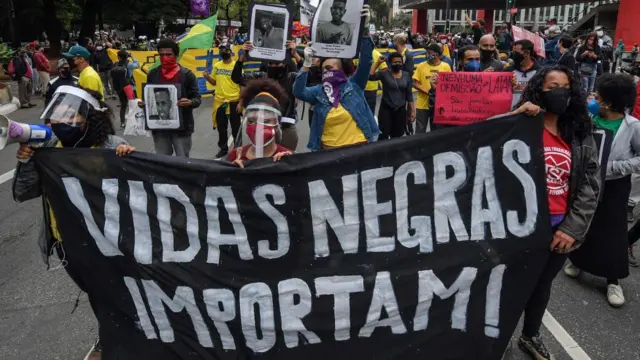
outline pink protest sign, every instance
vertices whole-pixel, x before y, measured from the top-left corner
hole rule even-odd
[[[512,26],[512,33],[515,41],[522,40],[530,40],[534,45],[534,49],[537,55],[544,58],[546,57],[546,54],[544,44],[544,39],[534,33],[522,28],[516,26]]]

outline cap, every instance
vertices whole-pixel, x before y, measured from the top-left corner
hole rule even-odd
[[[88,60],[90,58],[90,54],[88,50],[86,48],[79,45],[76,45],[71,47],[67,53],[63,53],[64,56],[67,57],[71,58],[80,57],[84,58]]]
[[[437,53],[441,55],[442,53],[442,48],[437,44],[430,44],[427,48],[426,50],[430,50]]]
[[[230,47],[227,45],[222,44],[218,46],[219,50],[219,51],[226,50],[230,50]]]
[[[58,71],[60,69],[66,65],[69,65],[67,60],[64,58],[60,58],[58,61],[57,66]]]

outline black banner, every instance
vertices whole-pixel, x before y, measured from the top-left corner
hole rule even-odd
[[[295,155],[277,163],[265,158],[242,169],[220,162],[138,153],[119,159],[112,150],[48,149],[36,151],[35,160],[62,235],[68,270],[88,293],[99,323],[104,359],[500,359],[545,262],[551,237],[542,151],[542,118],[514,117],[340,150]]]

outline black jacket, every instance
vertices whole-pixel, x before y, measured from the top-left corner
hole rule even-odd
[[[190,70],[180,66],[181,70],[180,83],[182,90],[181,98],[186,98],[192,101],[193,105],[189,108],[185,107],[180,107],[181,115],[185,127],[185,131],[178,131],[182,135],[189,135],[193,133],[194,129],[194,122],[193,109],[199,107],[201,104],[201,97],[196,77]],[[155,69],[150,70],[147,76],[147,84],[161,84],[161,71],[160,67],[153,68]]]
[[[572,52],[568,51],[563,54],[559,57],[557,65],[567,66],[566,67],[572,70],[575,70],[576,66],[576,60]]]
[[[596,64],[598,61],[602,60],[602,52],[599,46],[595,45],[593,49],[589,49],[585,46],[587,45],[582,45],[577,49],[577,53],[575,59],[577,62],[582,63]],[[583,56],[584,52],[588,50],[590,50],[594,52],[597,57],[595,59],[591,57],[585,56]]]
[[[281,104],[281,108],[284,117],[288,117],[293,119],[297,119],[297,114],[295,104],[295,98],[293,94],[293,86],[296,76],[296,69],[294,65],[288,69],[286,75],[278,79],[274,79],[282,86],[286,93],[288,98],[284,104]],[[243,74],[243,62],[236,61],[231,76],[232,81],[239,85],[244,86],[248,80],[264,78],[268,77],[266,72],[262,71],[247,72]]]
[[[56,77],[49,82],[48,89],[45,98],[45,108],[52,99],[53,95],[57,89],[61,86],[71,86],[78,87],[78,78],[74,76],[69,77],[71,78]]]

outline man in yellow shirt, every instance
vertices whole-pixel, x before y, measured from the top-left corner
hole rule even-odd
[[[433,111],[429,109],[429,97],[428,93],[431,88],[431,76],[440,72],[451,72],[451,68],[448,64],[441,61],[442,49],[436,44],[430,44],[426,50],[426,61],[419,65],[413,75],[414,87],[418,90],[418,95],[416,105],[416,133],[424,133],[429,126],[429,130],[433,129]]]
[[[103,84],[99,75],[89,64],[90,54],[87,49],[79,45],[75,45],[70,48],[69,52],[62,54],[66,57],[72,59],[79,73],[78,85],[84,89],[98,92],[104,98],[104,91]]]
[[[376,110],[375,112],[377,101],[377,94],[379,87],[380,81],[368,81],[366,85],[365,92],[364,91],[365,98],[369,107],[374,115],[376,117]],[[381,53],[374,49],[372,53],[373,59],[376,60],[382,56]],[[389,68],[385,62],[380,64],[380,66],[375,70],[378,71]]]
[[[237,107],[240,95],[240,86],[231,80],[231,75],[236,62],[231,57],[231,49],[227,46],[221,45],[219,48],[219,54],[222,60],[215,63],[211,74],[204,70],[203,75],[207,81],[215,87],[214,103],[212,116],[213,124],[213,128],[218,130],[219,137],[218,144],[220,151],[216,154],[215,158],[220,158],[228,154],[228,122],[230,123],[232,135],[234,139],[234,146],[237,147],[241,145],[240,125],[241,125],[240,115],[237,111]]]

